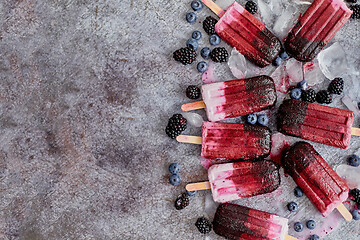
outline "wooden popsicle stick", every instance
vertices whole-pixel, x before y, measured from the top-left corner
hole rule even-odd
[[[204,181],[206,182],[202,182],[187,184],[185,188],[186,188],[187,191],[193,191],[202,190],[211,189],[211,185],[210,185],[209,181]]]
[[[202,0],[203,3],[218,16],[221,17],[224,15],[225,11],[221,9],[218,5],[211,0]]]
[[[336,207],[337,209],[345,219],[347,221],[351,221],[353,219],[352,215],[345,206],[342,203],[340,204]]]
[[[360,128],[358,128],[352,127],[351,130],[351,135],[360,136]]]
[[[181,107],[182,111],[188,111],[192,110],[201,109],[206,107],[205,103],[202,101],[196,101],[198,102],[187,103],[182,105]]]
[[[184,135],[180,135],[176,137],[176,139],[178,142],[189,143],[196,144],[200,144],[201,146],[202,142],[202,137],[196,136]]]
[[[298,240],[298,239],[289,235],[285,235],[285,240]]]

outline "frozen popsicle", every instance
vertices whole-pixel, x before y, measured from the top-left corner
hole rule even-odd
[[[218,206],[213,222],[213,226],[215,233],[228,239],[236,240],[240,239],[247,240],[284,240],[297,239],[288,235],[288,219],[281,217],[277,215],[262,211],[230,203],[223,203]]]
[[[316,56],[351,16],[352,12],[342,0],[314,0],[313,2],[302,16],[297,23],[289,33],[285,42],[285,48],[289,55],[300,61],[305,62],[313,60]]]
[[[346,110],[317,104],[309,103],[292,99],[284,101],[280,107],[278,113],[278,130],[285,134],[295,136],[304,139],[341,148],[346,149],[350,143],[351,135],[359,135],[360,132],[358,128],[352,127],[353,119],[353,112]]]
[[[231,46],[234,47],[249,60],[260,67],[264,67],[268,65],[279,55],[281,48],[281,44],[278,38],[266,28],[264,24],[257,19],[239,4],[235,1],[225,12],[210,0],[201,0],[206,5],[216,14],[220,17],[220,19],[215,26],[216,33],[226,42]]]
[[[261,126],[256,126],[247,124],[235,123],[230,123],[210,122],[204,121],[202,127],[202,137],[182,135],[179,135],[176,139],[180,142],[199,144],[202,144],[201,157],[209,159],[217,159],[221,162],[225,162],[221,159],[235,160],[240,159],[244,160],[255,159],[269,155],[271,148],[271,132],[269,128]]]
[[[345,208],[342,204],[348,197],[349,188],[346,184],[329,165],[313,147],[313,146],[306,142],[297,142],[284,152],[282,158],[282,165],[287,173],[292,176],[294,180],[314,205],[321,213],[325,217],[331,213],[337,207]],[[348,220],[352,219],[351,214],[347,211],[345,218]]]
[[[267,76],[252,77],[254,78],[232,80],[223,82],[219,82],[203,85],[201,89],[203,101],[195,102],[182,105],[182,111],[188,111],[205,107],[207,116],[209,121],[219,121],[228,118],[236,117],[245,115],[263,110],[272,106],[275,104],[277,97],[274,82],[272,78]]]
[[[208,177],[209,181],[188,184],[185,188],[189,191],[211,189],[213,198],[215,202],[225,202],[235,200],[237,199],[250,197],[271,192],[275,190],[279,187],[280,183],[279,167],[274,162],[262,160],[263,161],[252,162],[248,161],[213,165],[208,170]]]

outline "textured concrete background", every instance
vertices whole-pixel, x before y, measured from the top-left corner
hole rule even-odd
[[[198,217],[209,214],[204,207],[206,192],[199,193],[185,210],[178,211],[172,206],[176,196],[182,192],[186,182],[206,179],[206,171],[199,163],[200,147],[177,143],[169,139],[164,132],[168,118],[179,110],[181,104],[188,101],[183,92],[188,84],[201,84],[201,77],[194,66],[185,67],[172,60],[172,52],[181,47],[195,28],[184,21],[184,14],[190,10],[190,1],[172,1],[164,0],[140,1],[132,0],[56,1],[17,0],[13,1],[0,1],[0,153],[0,239],[25,239],[29,240],[74,239],[204,239],[195,228],[194,223]],[[283,185],[275,193],[238,202],[293,218],[284,209],[288,199],[293,199],[292,190],[295,185],[292,180],[283,176]],[[351,55],[350,63],[359,68],[358,24],[353,21],[345,26],[336,37]],[[347,224],[339,217],[339,228],[325,239],[359,239],[359,224],[354,222]],[[331,157],[332,164],[344,162],[345,155],[353,153],[360,145],[360,139],[354,139],[349,150],[339,150],[315,144],[320,153]],[[183,183],[176,188],[169,185],[167,167],[170,162],[181,162]],[[300,206],[313,218],[322,219],[307,199],[303,198]],[[200,22],[211,12],[205,8],[199,15]],[[351,84],[359,84],[353,75],[346,88],[349,92]],[[186,129],[189,134],[200,134],[200,129]],[[210,239],[219,239],[211,232]],[[338,100],[334,105],[343,107]],[[224,64],[223,71],[229,73]],[[307,215],[301,215],[306,220]]]

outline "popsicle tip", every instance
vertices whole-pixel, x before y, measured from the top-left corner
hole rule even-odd
[[[285,240],[298,240],[298,239],[294,237],[289,235],[285,235]]]
[[[347,221],[351,221],[353,219],[352,215],[346,207],[345,207],[342,203],[338,205],[337,208],[337,209],[340,213],[345,219]]]

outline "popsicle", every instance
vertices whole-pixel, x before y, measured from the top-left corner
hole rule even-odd
[[[202,85],[201,89],[203,101],[194,102],[182,105],[182,110],[186,111],[203,108],[205,107],[206,113],[209,121],[218,121],[229,118],[241,116],[260,111],[270,107],[275,104],[277,97],[274,82],[272,78],[267,76],[258,76],[253,78],[233,80]]]
[[[213,2],[210,0],[201,0],[206,5],[216,14],[220,17],[220,20],[216,23],[215,28],[216,33],[226,42],[231,46],[234,47],[249,60],[260,67],[264,67],[268,65],[279,55],[281,48],[281,44],[278,38],[266,28],[264,24],[257,19],[239,4],[235,1],[225,12]]]
[[[352,127],[353,119],[353,113],[352,111],[316,104],[304,102],[298,100],[290,99],[284,101],[280,107],[278,113],[278,130],[285,134],[320,143],[336,147],[346,149],[350,143],[351,135],[360,135],[360,129]]]
[[[285,48],[288,54],[298,60],[304,62],[312,61],[316,56],[351,16],[352,12],[342,0],[314,0],[314,1],[298,21],[297,23],[289,33],[285,42]]]
[[[288,235],[288,219],[281,217],[277,215],[243,206],[230,203],[223,203],[218,206],[213,222],[213,228],[215,233],[228,239],[239,240],[237,239],[250,240],[284,240],[297,239]]]
[[[325,217],[329,215],[335,208],[339,208],[344,217],[348,220],[352,219],[351,215],[342,204],[348,197],[349,188],[346,184],[329,165],[313,147],[313,146],[306,142],[297,142],[284,152],[282,158],[282,165],[287,173],[290,175],[314,205],[321,213]]]
[[[221,162],[225,162],[221,159],[228,159],[228,163],[232,160],[240,159],[244,160],[255,159],[262,157],[265,157],[270,154],[271,146],[271,132],[269,128],[261,126],[237,123],[230,123],[210,122],[204,121],[202,127],[202,137],[182,135],[179,135],[176,139],[180,142],[199,144],[202,144],[201,157],[209,159],[217,159]]]

